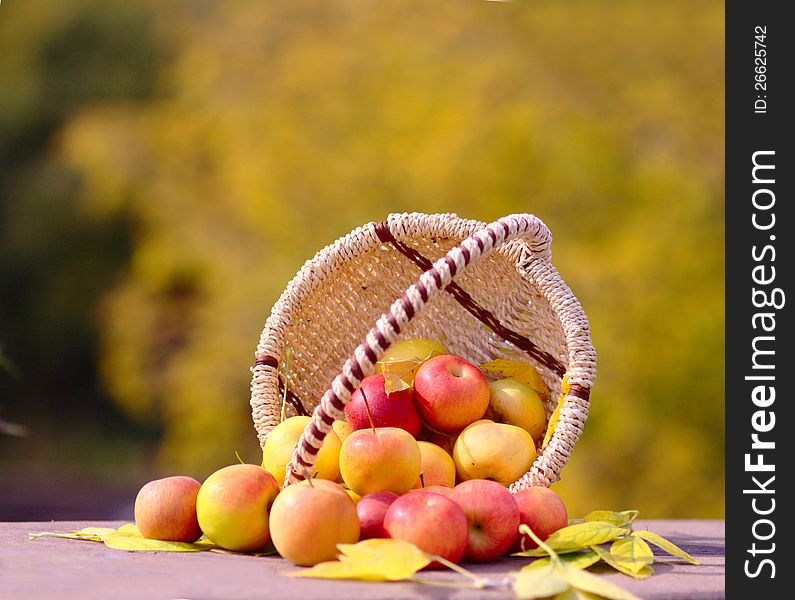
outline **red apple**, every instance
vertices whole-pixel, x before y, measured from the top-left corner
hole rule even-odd
[[[519,520],[519,510],[511,492],[498,482],[482,479],[474,479],[457,484],[450,498],[462,508],[468,520],[469,532],[466,560],[484,563],[500,556],[510,549],[518,534]]]
[[[382,492],[375,492],[363,495],[356,505],[356,510],[360,525],[360,539],[379,538],[387,538],[389,535],[384,528],[383,524],[385,515],[389,507],[395,500],[399,498],[398,494],[387,491]]]
[[[566,508],[560,497],[551,489],[543,487],[530,487],[518,492],[513,495],[519,509],[521,523],[526,525],[543,541],[550,535],[568,524],[568,516]],[[521,534],[517,538],[512,549],[517,552],[537,548],[537,544],[529,535]]]
[[[385,378],[383,374],[377,374],[366,377],[361,383],[360,388],[353,393],[351,400],[345,407],[346,420],[353,430],[365,429],[371,427],[367,412],[368,405],[374,427],[398,427],[408,431],[414,438],[420,433],[421,421],[414,404],[414,392],[412,388],[408,388],[387,394],[385,387]],[[365,406],[365,397],[367,402]]]
[[[416,490],[402,496],[393,502],[387,511],[384,520],[384,527],[391,538],[403,540],[412,543],[425,552],[440,556],[456,564],[463,558],[467,548],[468,534],[467,518],[462,509],[449,498],[437,493],[420,490]],[[436,567],[440,566],[435,560],[429,567]]]
[[[201,484],[195,479],[185,476],[173,476],[148,482],[141,489],[136,497],[134,511],[136,524],[142,536],[151,539],[193,543],[202,536],[196,513],[196,500]]]
[[[424,419],[433,428],[448,432],[459,431],[471,423],[482,418],[489,405],[490,392],[487,380],[477,367],[458,357],[450,355],[441,355],[430,359],[419,368],[415,376],[414,387],[417,408]]]

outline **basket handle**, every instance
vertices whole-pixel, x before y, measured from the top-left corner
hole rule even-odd
[[[517,214],[504,217],[486,226],[461,242],[421,275],[375,324],[366,337],[344,364],[341,373],[333,380],[329,389],[324,393],[298,443],[285,476],[284,486],[305,479],[304,473],[311,472],[318,452],[326,435],[331,431],[333,422],[344,417],[344,408],[365,377],[373,373],[378,360],[397,338],[400,332],[436,293],[450,283],[455,275],[505,242],[520,237],[525,237],[532,252],[548,264],[550,253],[551,234],[543,221],[531,214]]]

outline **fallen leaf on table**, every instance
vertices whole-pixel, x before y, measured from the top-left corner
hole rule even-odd
[[[546,565],[545,567],[533,569],[524,569],[515,575],[514,592],[518,598],[525,600],[540,598],[544,598],[562,593],[568,589],[570,585],[566,578],[552,565]]]
[[[584,550],[591,546],[612,541],[623,535],[627,535],[627,529],[623,527],[617,527],[611,523],[600,521],[590,521],[567,526],[553,533],[545,540],[545,544],[557,553],[562,554]],[[527,551],[516,553],[513,556],[545,556],[549,553],[541,547]]]
[[[411,543],[394,539],[370,539],[354,544],[338,544],[341,553],[339,560],[323,562],[305,570],[288,573],[291,577],[301,577],[335,579],[351,579],[371,581],[398,581],[408,579],[431,562],[427,555]]]
[[[666,552],[691,564],[700,564],[700,561],[689,554],[665,538],[657,534],[650,531],[633,531],[631,535],[641,538],[665,551]]]
[[[582,592],[591,593],[610,600],[639,600],[637,596],[622,588],[586,571],[570,567],[562,566],[563,574],[570,585]]]
[[[130,523],[121,526],[117,529],[96,527],[90,527],[66,533],[56,533],[46,532],[29,534],[29,539],[35,539],[43,537],[49,537],[97,542],[103,542],[107,546],[114,549],[133,551],[154,551],[187,552],[206,551],[216,548],[215,544],[206,539],[202,539],[194,543],[188,543],[145,539],[134,524]]]
[[[637,536],[631,536],[615,540],[610,548],[610,554],[613,559],[625,566],[630,570],[636,573],[640,572],[644,566],[651,565],[654,561],[654,556],[652,551],[648,544],[641,538]]]
[[[561,563],[574,568],[584,569],[598,562],[600,558],[593,550],[589,549],[588,550],[564,554],[558,557]],[[536,569],[545,567],[551,564],[552,559],[548,557],[544,557],[533,561],[521,569],[523,571]]]
[[[639,567],[634,563],[625,563],[615,559],[609,551],[599,546],[593,546],[592,548],[599,556],[603,561],[613,568],[621,573],[637,579],[644,579],[649,577],[654,574],[654,570],[649,563]]]
[[[607,522],[619,527],[622,527],[634,521],[640,512],[636,510],[615,511],[597,510],[589,513],[584,520],[585,522],[594,521],[600,521]]]

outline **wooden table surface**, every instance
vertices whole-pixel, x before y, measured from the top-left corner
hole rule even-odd
[[[110,549],[100,543],[50,538],[27,540],[30,532],[66,532],[89,526],[118,527],[121,522],[0,522],[0,599],[82,599],[128,598],[212,600],[297,599],[304,600],[339,598],[349,599],[413,598],[494,599],[512,598],[509,590],[477,590],[432,586],[406,582],[376,583],[288,578],[282,575],[297,568],[277,557],[257,557],[204,552],[182,553],[129,552]],[[666,537],[702,561],[702,565],[688,565],[660,553],[655,563],[656,575],[641,581],[613,572],[603,577],[645,599],[679,598],[688,599],[725,598],[725,529],[723,520],[638,520],[635,529],[648,529]],[[485,565],[466,565],[470,570],[496,580],[526,564],[527,559],[507,558]],[[448,572],[434,572],[428,576],[441,579],[452,577]]]

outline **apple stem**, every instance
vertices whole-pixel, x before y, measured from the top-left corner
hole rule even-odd
[[[369,403],[367,399],[366,394],[363,388],[359,388],[362,393],[362,396],[365,406],[366,411],[371,427],[375,436],[376,430],[369,405]]]
[[[419,473],[419,477],[421,482],[421,487],[424,488],[426,487],[424,476],[424,474],[422,471]]]
[[[441,556],[430,554],[426,554],[427,557],[464,576],[471,580],[477,589],[482,589],[486,587],[486,580]]]
[[[560,559],[555,551],[535,534],[531,528],[524,524],[520,524],[519,529],[520,534],[525,534],[532,538],[535,543],[550,556],[551,561],[556,565],[560,565],[561,563]]]

